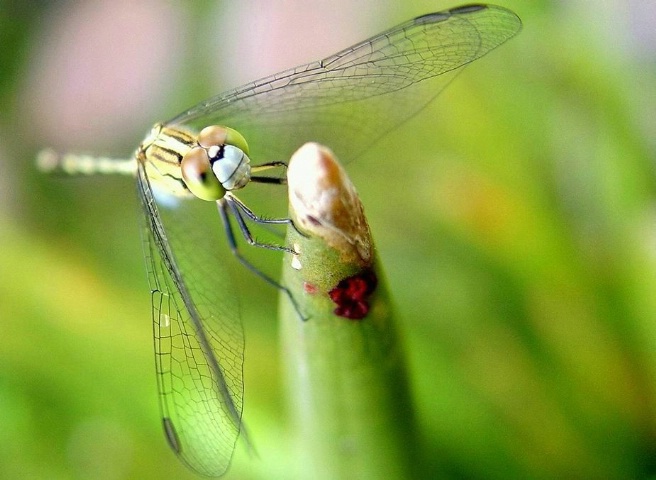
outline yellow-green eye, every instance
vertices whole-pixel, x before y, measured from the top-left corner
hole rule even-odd
[[[235,130],[227,127],[213,125],[204,128],[198,135],[198,144],[206,148],[213,146],[232,145],[238,148],[248,155],[249,154],[249,150],[247,142],[241,134]]]
[[[217,200],[223,197],[226,192],[212,170],[211,165],[206,150],[201,147],[194,147],[185,154],[181,162],[181,172],[186,185],[191,192],[200,199],[211,201]]]

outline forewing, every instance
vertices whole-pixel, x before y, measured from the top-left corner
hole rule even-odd
[[[348,161],[358,155],[383,135],[416,113],[440,92],[464,66],[505,42],[521,29],[521,22],[514,13],[501,7],[478,5],[472,5],[418,17],[322,60],[279,73],[214,97],[175,117],[169,122],[200,128],[210,124],[222,124],[238,130],[249,142],[252,158],[256,163],[275,160],[287,160],[296,149],[306,141],[318,141],[331,147],[342,160]]]
[[[159,399],[165,432],[170,445],[187,465],[203,475],[219,476],[227,470],[240,432],[243,392],[243,361],[244,341],[237,301],[227,275],[219,244],[223,233],[214,203],[195,199],[179,199],[175,207],[157,204],[143,165],[138,167],[138,189],[147,226],[145,248],[151,292],[155,351]]]

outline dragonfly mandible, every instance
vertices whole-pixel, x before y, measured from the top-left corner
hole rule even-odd
[[[192,470],[207,476],[220,476],[228,470],[238,437],[247,437],[242,420],[244,337],[236,299],[219,250],[217,222],[206,214],[208,207],[216,204],[228,236],[229,247],[239,255],[230,219],[236,221],[239,229],[250,244],[288,251],[288,247],[256,243],[249,232],[247,222],[290,223],[289,219],[263,220],[238,199],[235,192],[253,182],[284,183],[284,179],[257,175],[259,171],[282,166],[295,150],[309,140],[325,144],[346,161],[356,157],[392,129],[419,112],[467,65],[515,36],[521,30],[521,21],[512,11],[493,5],[472,4],[417,17],[321,60],[287,70],[213,97],[154,127],[128,162],[43,152],[40,156],[41,168],[72,173],[124,173],[135,174],[146,227],[145,253],[152,296],[152,315],[159,400],[165,434],[172,449]],[[239,256],[240,260],[270,283],[276,283]]]

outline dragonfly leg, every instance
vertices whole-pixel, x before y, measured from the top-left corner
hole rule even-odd
[[[251,171],[254,172],[262,171],[271,169],[276,168],[281,168],[286,169],[288,165],[284,162],[280,161],[271,161],[273,162],[269,162],[257,165],[251,166]]]
[[[286,169],[288,165],[284,162],[280,161],[274,161],[250,167],[251,169],[251,173],[256,173],[267,170],[277,168],[281,168]],[[282,177],[274,177],[254,175],[250,179],[251,181],[259,183],[263,183],[283,185],[287,184],[287,180],[284,176]]]
[[[290,290],[286,287],[259,269],[243,256],[239,250],[229,218],[228,208],[233,213],[242,233],[250,245],[276,250],[286,251],[293,254],[296,253],[291,249],[286,247],[256,242],[250,233],[247,226],[236,205],[240,204],[253,215],[253,217],[258,218],[237,199],[237,203],[232,203],[235,197],[231,195],[217,201],[218,210],[225,228],[228,244],[233,254],[246,268],[266,282],[285,293],[291,302],[300,318],[304,321],[308,319],[302,313]],[[273,223],[286,223],[278,221]],[[271,223],[266,221],[262,223]]]
[[[273,225],[294,224],[290,219],[266,219],[255,215],[245,204],[228,192],[223,199],[223,203],[229,207],[238,224],[242,234],[246,240],[250,245],[273,250],[278,250],[293,254],[295,253],[293,249],[280,245],[271,244],[258,242],[252,235],[241,213],[243,213],[251,220],[257,223],[268,225],[275,224]]]
[[[250,181],[258,183],[262,183],[278,185],[287,185],[287,179],[278,177],[258,176],[251,176]]]
[[[228,192],[224,198],[228,203],[235,216],[240,223],[240,227],[249,244],[277,250],[282,250],[291,253],[295,253],[293,250],[287,247],[277,246],[265,246],[268,244],[259,244],[253,239],[241,216],[238,212],[239,209],[251,220],[257,223],[268,225],[275,224],[286,224],[291,225],[301,236],[308,236],[300,231],[298,229],[290,218],[274,219],[270,219],[259,217],[234,195]]]

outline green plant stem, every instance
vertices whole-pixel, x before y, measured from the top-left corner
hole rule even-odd
[[[291,217],[303,234],[290,227],[287,245],[293,245],[299,255],[285,255],[282,283],[290,290],[296,306],[283,292],[280,309],[282,345],[291,411],[303,478],[330,479],[354,478],[361,479],[387,479],[410,478],[415,450],[413,416],[401,351],[393,323],[391,306],[361,205],[350,182],[339,165],[329,163],[327,172],[312,165],[296,181],[293,158],[288,171],[290,195],[298,194],[297,189],[315,189],[316,197],[306,193],[303,201],[290,201]],[[344,279],[361,276],[365,283],[373,278],[372,273],[378,278],[377,286],[365,302],[363,319],[346,318],[335,313],[337,305],[327,293]],[[337,192],[337,202],[317,209],[311,198],[324,200],[330,188]],[[321,161],[333,161],[330,151],[309,154],[322,157]],[[329,181],[317,181],[312,187],[307,171]]]

